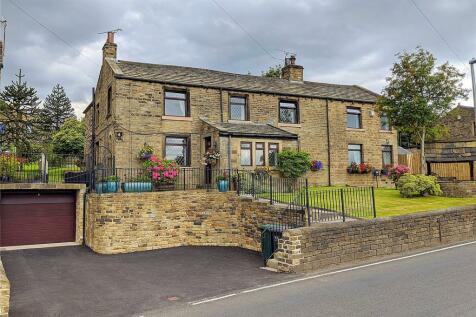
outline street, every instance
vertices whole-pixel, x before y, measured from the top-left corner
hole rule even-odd
[[[249,292],[235,292],[236,295],[224,294],[222,299],[211,301],[200,301],[179,310],[175,309],[168,311],[143,313],[136,316],[232,316],[236,317],[245,316],[367,316],[476,316],[476,244],[472,243],[463,246],[451,248],[394,261],[339,272],[335,274],[309,275],[307,279],[299,278],[293,283],[278,283],[275,287],[256,289]]]

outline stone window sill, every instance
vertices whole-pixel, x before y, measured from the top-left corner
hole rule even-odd
[[[171,116],[167,116],[165,115],[161,117],[163,121],[164,120],[179,121],[191,121],[194,119],[191,117],[187,117]]]
[[[239,120],[229,119],[228,122],[231,123],[244,123],[242,124],[252,123],[252,121],[248,120]]]
[[[285,123],[278,123],[278,127],[286,127],[297,128],[301,128],[301,124],[297,124]]]
[[[358,132],[364,132],[367,130],[360,128],[346,128],[347,131]]]
[[[391,130],[379,130],[380,133],[389,133],[390,134],[394,132]]]

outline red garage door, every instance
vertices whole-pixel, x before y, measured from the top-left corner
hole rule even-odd
[[[73,193],[1,193],[0,204],[0,246],[12,246],[51,243],[70,242],[75,242],[75,199]]]

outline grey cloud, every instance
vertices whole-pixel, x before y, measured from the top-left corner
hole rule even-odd
[[[282,62],[283,50],[297,52],[299,64],[305,66],[305,79],[335,83],[360,84],[377,92],[381,91],[386,77],[397,52],[414,49],[418,45],[431,50],[441,62],[448,60],[467,73],[467,61],[476,54],[476,36],[470,36],[476,29],[476,2],[472,0],[415,0],[461,58],[464,65],[451,52],[409,1],[373,0],[360,1],[354,0],[284,0],[280,1],[266,0],[216,0],[279,60],[272,58],[261,49],[210,0],[159,1],[147,0],[100,1],[4,0],[3,14],[8,20],[6,61],[3,84],[10,82],[20,66],[26,74],[29,84],[37,88],[43,99],[56,83],[63,84],[79,113],[89,101],[91,88],[97,80],[104,36],[96,33],[119,27],[125,30],[117,35],[119,59],[202,67],[234,72],[259,74],[268,67]],[[74,49],[63,43],[12,5],[11,1],[15,1],[37,19],[70,43]],[[464,86],[471,87],[468,75]]]

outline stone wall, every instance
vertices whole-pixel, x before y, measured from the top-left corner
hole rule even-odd
[[[234,192],[221,193],[197,190],[191,191],[136,193],[89,195],[87,205],[87,219],[86,244],[96,252],[107,254],[123,253],[181,246],[236,246],[257,251],[261,249],[259,225],[268,223],[283,211],[282,207],[271,206],[264,202],[259,202],[237,196]]]
[[[380,218],[367,221],[355,221],[343,223],[321,224],[309,227],[288,230],[283,233],[283,237],[279,242],[279,250],[275,255],[279,271],[288,272],[301,272],[322,269],[341,264],[374,259],[380,256],[395,255],[424,248],[443,245],[476,238],[476,206],[467,206],[425,213],[421,213],[389,218]]]
[[[10,284],[5,272],[2,262],[0,257],[0,317],[7,317],[9,312],[10,288]]]
[[[476,197],[476,181],[456,181],[452,182],[439,182],[444,196],[449,197]]]

